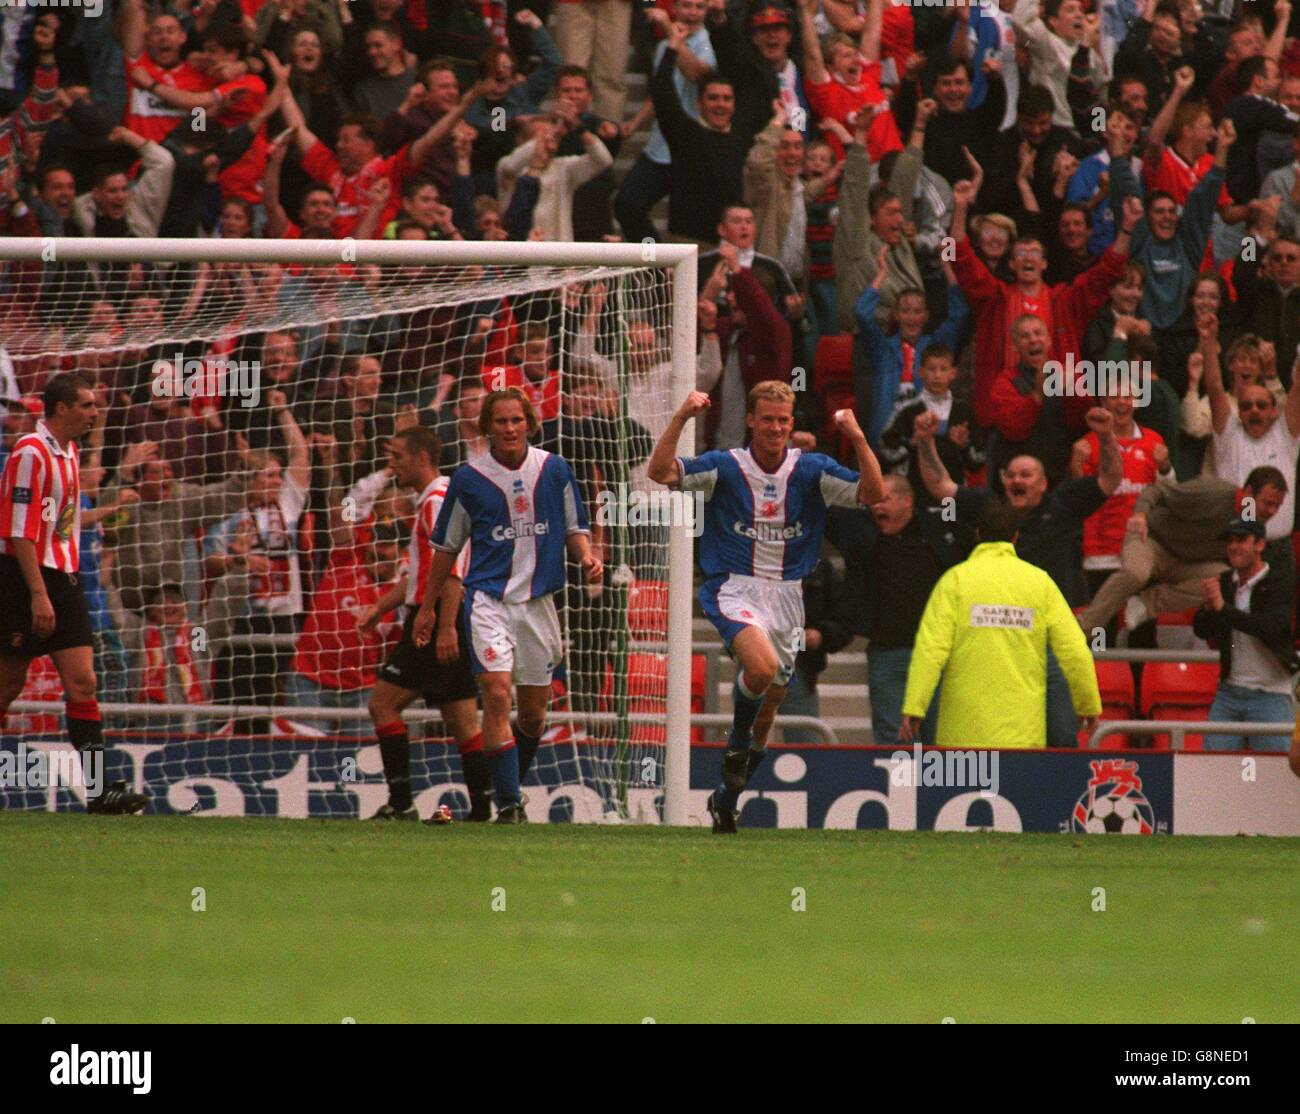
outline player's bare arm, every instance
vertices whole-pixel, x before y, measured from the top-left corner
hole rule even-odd
[[[570,557],[580,564],[586,584],[600,583],[603,577],[603,564],[593,552],[589,535],[580,532],[570,534],[566,540],[566,549]]]
[[[710,407],[709,395],[700,391],[692,391],[670,420],[654,449],[647,466],[647,474],[653,481],[672,487],[681,483],[680,471],[677,465],[677,445],[687,423]]]
[[[457,554],[437,549],[433,555],[424,597],[417,615],[413,636],[417,646],[422,647],[428,645],[434,632],[435,616],[435,606],[454,565]]]
[[[436,655],[439,662],[444,665],[454,661],[459,653],[459,642],[457,621],[464,594],[462,582],[455,575],[448,575],[441,594],[441,605],[438,612],[436,640]]]
[[[833,416],[837,427],[848,439],[854,451],[859,475],[857,498],[859,505],[870,505],[881,501],[885,496],[883,474],[876,456],[870,447],[852,409],[841,409]]]

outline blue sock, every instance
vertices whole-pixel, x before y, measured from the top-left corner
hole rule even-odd
[[[763,703],[764,693],[754,694],[749,691],[744,682],[744,674],[742,669],[737,675],[733,691],[733,737],[729,742],[729,747],[734,745],[736,749],[746,749],[752,739],[752,726]]]
[[[498,809],[520,804],[519,757],[516,746],[512,740],[496,751],[488,752],[493,785]]]
[[[526,734],[517,724],[514,729],[514,739],[518,750],[519,780],[521,785],[527,776],[539,747],[540,737]]]

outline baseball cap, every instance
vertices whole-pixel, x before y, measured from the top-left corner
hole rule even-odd
[[[1263,540],[1267,537],[1264,524],[1254,520],[1247,520],[1236,516],[1219,535],[1219,540],[1225,540],[1230,537],[1237,536],[1251,536]]]
[[[792,26],[793,21],[790,12],[783,4],[765,3],[756,8],[750,20],[751,29],[775,26]]]

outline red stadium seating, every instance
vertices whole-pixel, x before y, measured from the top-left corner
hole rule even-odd
[[[628,631],[634,636],[662,637],[667,628],[668,588],[666,581],[637,580],[630,588],[628,595]]]
[[[852,377],[852,356],[853,336],[825,336],[819,339],[814,359],[813,386],[821,405],[824,418],[823,439],[839,459],[848,459],[848,444],[833,424],[833,416],[837,409],[854,407],[855,395]]]
[[[1168,627],[1191,627],[1194,617],[1198,609],[1194,607],[1182,611],[1170,612],[1162,612],[1157,615],[1157,625]]]
[[[849,335],[821,336],[816,347],[813,374],[813,387],[819,394],[832,384],[845,384],[852,385],[852,351],[854,338]]]
[[[666,656],[653,653],[633,652],[627,656],[628,713],[663,716],[668,669]],[[692,658],[691,683],[691,713],[703,713],[706,707],[707,659],[705,654],[694,654]],[[631,738],[636,741],[662,745],[666,740],[666,728],[661,724],[641,723],[632,726]],[[612,670],[607,667],[601,694],[605,702],[603,710],[612,711],[613,679]],[[692,728],[691,737],[693,743],[702,740],[703,728]]]
[[[1101,720],[1118,720],[1133,719],[1136,714],[1136,697],[1132,671],[1128,663],[1111,661],[1096,661],[1095,666],[1102,704]],[[1128,735],[1108,735],[1102,742],[1100,750],[1125,750],[1130,744]],[[1080,747],[1086,747],[1089,733],[1081,730],[1079,737]]]
[[[1149,662],[1143,668],[1141,702],[1142,714],[1148,718],[1197,721],[1206,720],[1218,684],[1219,668],[1218,663]],[[1186,735],[1184,745],[1186,750],[1201,750],[1203,742],[1202,735]],[[1169,735],[1153,736],[1153,745],[1161,749],[1169,747]]]

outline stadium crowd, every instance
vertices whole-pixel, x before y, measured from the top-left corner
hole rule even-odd
[[[1300,453],[1300,13],[1284,0],[999,0],[985,5],[874,0],[537,0],[176,0],[104,0],[102,9],[27,5],[0,14],[0,236],[691,242],[701,245],[697,386],[713,398],[698,448],[741,446],[748,389],[773,378],[796,388],[799,445],[848,458],[831,414],[851,404],[887,471],[887,497],[869,511],[834,510],[828,536],[845,560],[845,584],[828,568],[806,587],[810,635],[784,711],[816,712],[816,673],[854,635],[865,636],[876,741],[896,741],[913,638],[934,583],[973,546],[972,524],[989,493],[1002,494],[1020,517],[1017,553],[1052,576],[1094,644],[1154,646],[1157,614],[1199,608],[1195,629],[1220,646],[1237,718],[1266,719],[1291,692],[1296,463]],[[400,276],[365,267],[8,263],[0,276],[0,369],[5,449],[36,426],[41,384],[55,370],[79,370],[95,384],[104,418],[83,447],[83,578],[92,597],[102,698],[171,704],[296,702],[362,708],[400,621],[373,608],[399,573],[414,504],[385,467],[390,435],[417,423],[438,432],[446,473],[487,449],[477,416],[488,389],[521,385],[540,412],[542,447],[563,447],[594,506],[622,451],[634,487],[650,490],[643,463],[669,420],[667,319],[613,308],[604,282],[410,312],[378,312]],[[603,677],[620,615],[578,586],[568,593],[573,676]],[[259,392],[157,390],[159,372],[224,357],[260,368]],[[244,327],[254,306],[312,303],[315,325],[277,332]],[[1049,743],[1073,746],[1078,727],[1058,671],[1049,691]],[[330,305],[359,288],[377,311],[338,321]],[[612,392],[610,367],[625,354],[632,375],[625,414]],[[632,571],[653,580],[653,534],[633,544]],[[629,104],[627,72],[638,66],[648,78],[645,103]],[[194,337],[183,346],[131,343],[158,335]],[[599,680],[573,700],[598,702]]]

